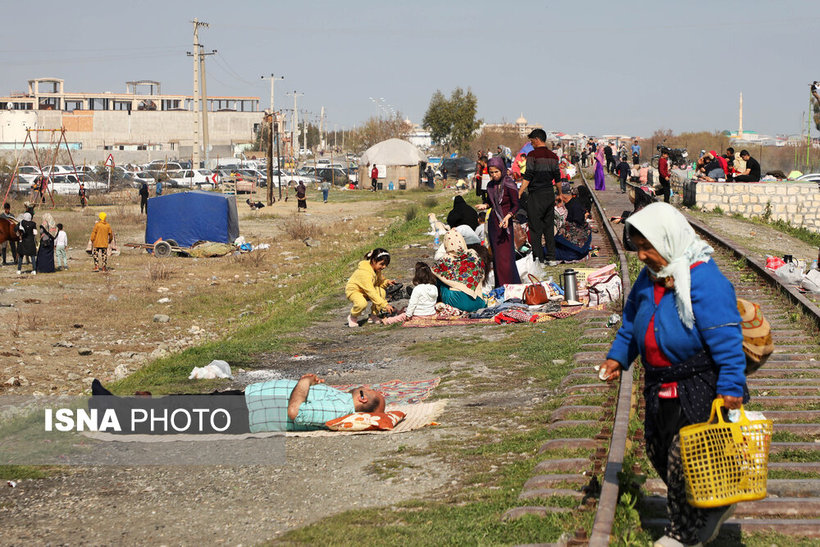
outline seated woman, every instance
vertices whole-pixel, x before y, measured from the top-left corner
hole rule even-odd
[[[484,278],[484,263],[473,250],[468,249],[463,237],[458,231],[452,229],[444,235],[443,239],[446,255],[435,261],[432,270],[438,281],[438,286],[441,302],[462,311],[471,312],[486,307],[486,302],[480,297],[480,291]]]
[[[447,224],[452,228],[462,225],[467,225],[474,231],[478,225],[478,215],[476,210],[467,204],[463,197],[459,195],[454,197],[452,210],[448,213],[447,220]]]
[[[580,260],[586,257],[590,250],[592,237],[592,232],[587,222],[586,218],[592,203],[592,199],[588,189],[584,186],[579,186],[573,193],[571,197],[566,203],[567,216],[564,223],[555,235],[556,260],[567,262]]]

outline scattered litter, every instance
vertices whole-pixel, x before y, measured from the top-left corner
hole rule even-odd
[[[171,299],[167,297],[163,297],[156,302],[162,304],[166,303],[170,303],[171,301]]]
[[[254,250],[266,250],[270,248],[270,245],[266,243],[262,243],[253,247]]]
[[[208,379],[229,378],[233,378],[229,364],[222,360],[214,360],[204,367],[194,367],[188,379]]]
[[[240,247],[247,242],[243,236],[239,236],[233,241],[234,246]]]
[[[170,289],[166,287],[158,287],[157,290],[158,293],[164,293],[169,291]]]
[[[269,369],[262,369],[249,371],[243,375],[248,379],[256,381],[263,381],[277,379],[281,379],[283,376],[281,372],[275,370]]]
[[[613,313],[609,318],[606,324],[607,327],[610,328],[616,325],[621,322],[620,321],[621,319],[619,315],[615,313]]]
[[[17,486],[17,482],[12,480],[8,480],[10,481],[7,481],[7,485],[12,488],[16,488]]]
[[[318,358],[318,356],[314,355],[298,355],[298,354],[293,356],[289,359],[292,361],[301,361],[312,360]]]
[[[170,317],[168,315],[160,314],[155,314],[153,317],[153,322],[164,323],[166,323],[170,321]]]
[[[118,297],[112,294],[108,296],[108,301],[117,301],[118,299]]]

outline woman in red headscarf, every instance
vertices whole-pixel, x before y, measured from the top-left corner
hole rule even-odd
[[[495,286],[499,287],[505,284],[517,284],[521,282],[515,262],[515,250],[513,224],[514,217],[519,208],[518,190],[516,185],[508,174],[506,165],[502,157],[498,156],[488,160],[488,172],[491,179],[486,190],[485,203],[478,205],[477,209],[484,210],[491,208],[487,218],[488,230],[488,238],[493,254],[493,269],[495,273]]]

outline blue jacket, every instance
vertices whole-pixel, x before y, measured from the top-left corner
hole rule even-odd
[[[665,355],[673,364],[682,362],[704,349],[708,350],[718,367],[717,394],[743,397],[746,362],[742,347],[743,338],[740,318],[733,286],[720,271],[712,259],[691,269],[691,298],[695,321],[694,328],[686,329],[678,315],[674,291],[670,291],[662,297],[657,307],[654,303],[654,288],[646,267],[641,271],[629,294],[623,315],[623,321],[607,357],[620,363],[626,370],[638,354],[645,355],[645,336],[651,317],[655,314],[655,334],[658,345]]]

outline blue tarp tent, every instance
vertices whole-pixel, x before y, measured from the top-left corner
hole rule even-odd
[[[239,225],[235,197],[215,193],[199,191],[191,191],[160,196],[148,199],[145,243],[154,243],[160,238],[164,240],[173,239],[181,246],[188,247],[199,241],[209,241],[225,243],[232,243],[239,235]]]

